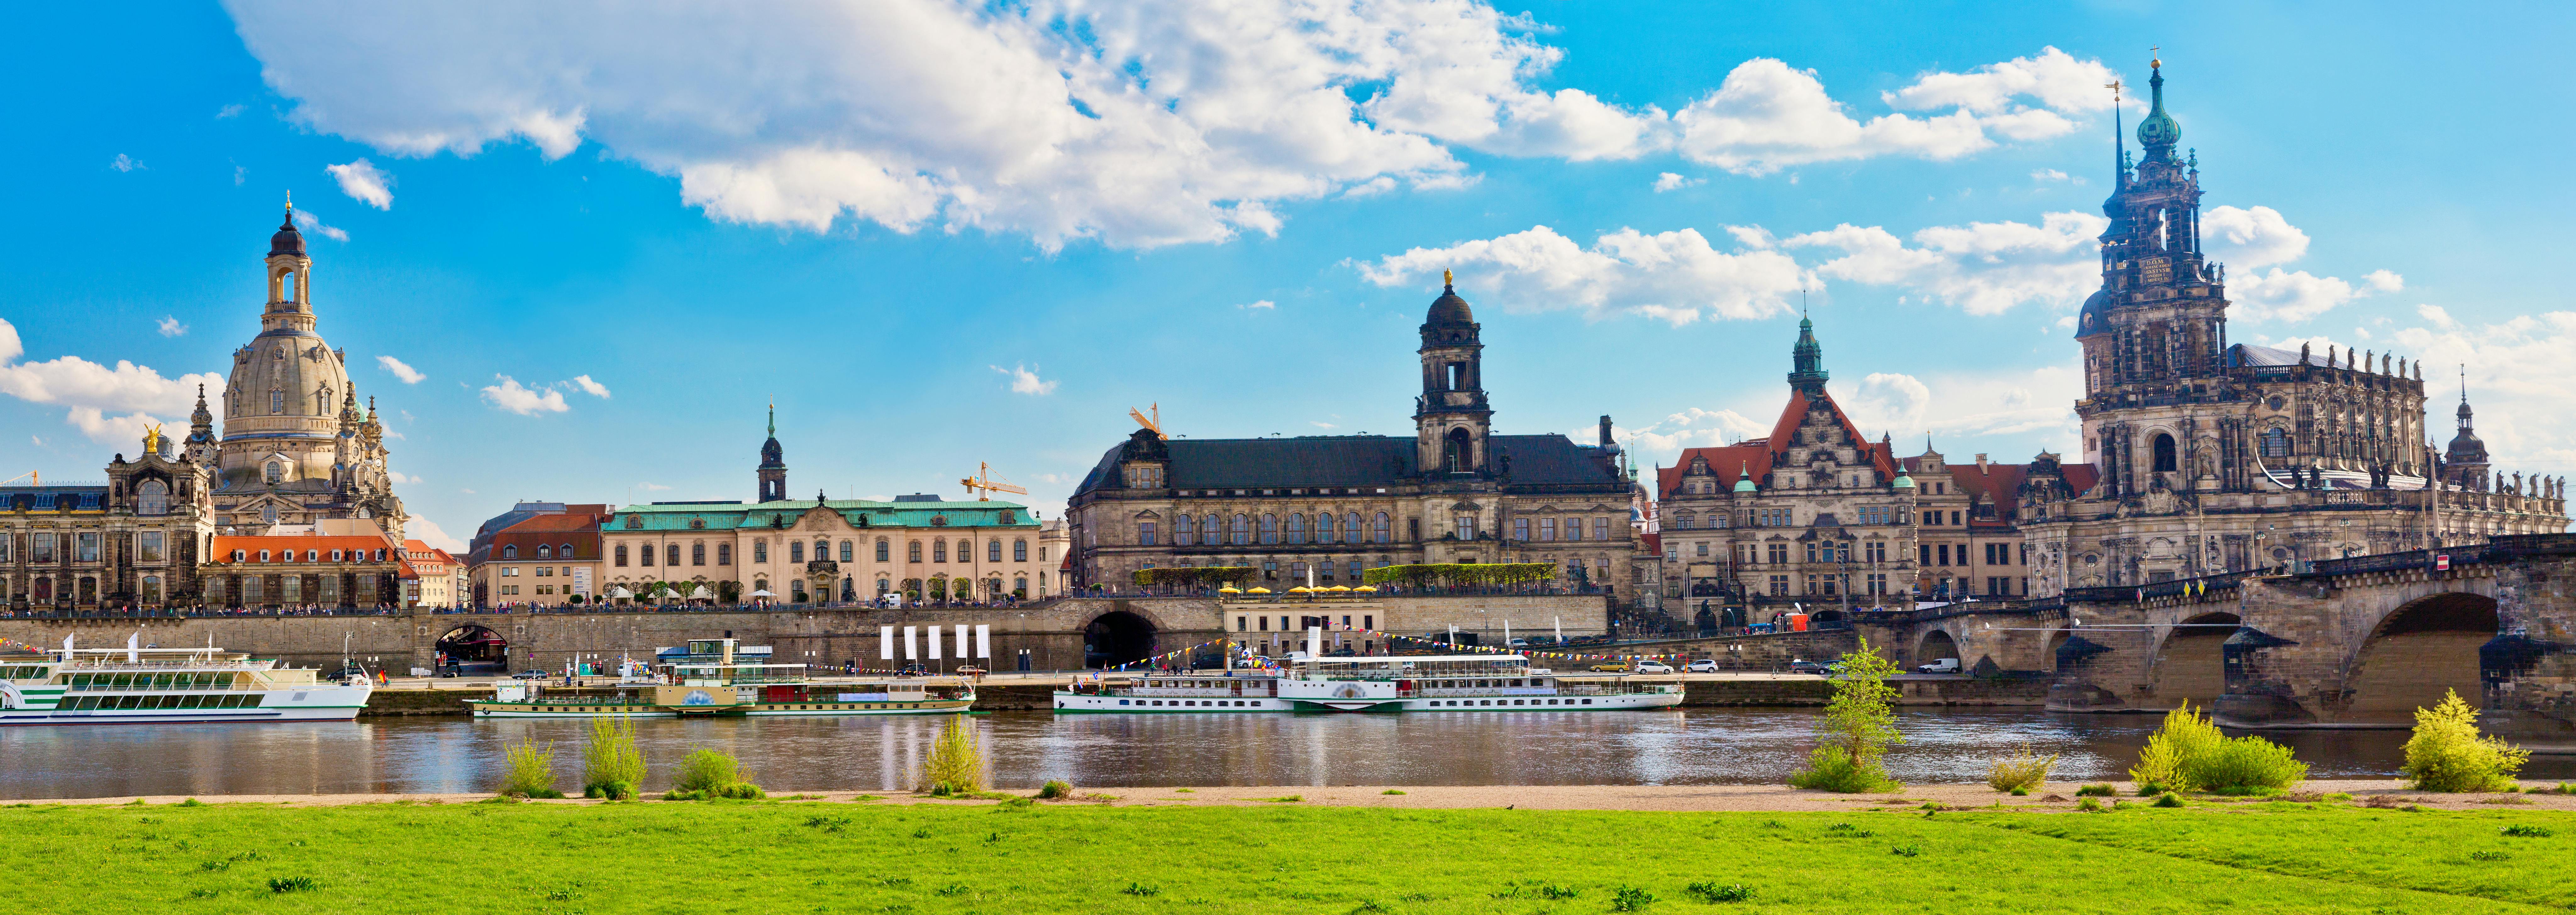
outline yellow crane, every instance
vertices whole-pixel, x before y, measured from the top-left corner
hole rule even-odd
[[[1158,437],[1167,441],[1169,437],[1159,426],[1159,403],[1155,402],[1151,407],[1153,414],[1150,418],[1143,412],[1132,409],[1129,412],[1130,417],[1142,427],[1155,432]]]
[[[1024,488],[1005,482],[993,482],[990,477],[988,463],[980,462],[977,476],[961,479],[961,484],[971,491],[979,490],[984,491],[978,497],[978,501],[989,501],[991,492],[1001,492],[1026,495],[1028,491]]]
[[[0,480],[0,486],[8,485],[15,482],[19,479],[29,479],[32,486],[41,486],[40,471],[32,471],[6,480]]]

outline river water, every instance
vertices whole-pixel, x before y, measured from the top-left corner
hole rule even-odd
[[[978,717],[996,786],[1026,788],[1055,777],[1091,787],[1780,783],[1804,759],[1817,713],[1812,710],[1687,709],[1612,713],[1416,713],[1397,715],[1056,715],[1008,711]],[[576,786],[586,720],[390,719],[353,722],[252,725],[25,727],[0,730],[0,799],[170,795],[475,792],[491,789],[504,745],[524,738],[554,743],[561,785]],[[773,792],[906,789],[939,725],[930,718],[639,720],[638,734],[654,773],[647,790],[665,788],[670,766],[693,748],[714,748],[736,755],[753,778]],[[1910,710],[1899,713],[1906,743],[1890,752],[1888,767],[1899,780],[1916,783],[1981,782],[1992,759],[2022,745],[2060,757],[2055,780],[2119,779],[2160,719],[2152,715],[2065,715],[2026,710]],[[2293,747],[2317,779],[2395,776],[2405,731],[2287,731],[2264,735]],[[2525,778],[2576,779],[2576,756],[2535,757]]]

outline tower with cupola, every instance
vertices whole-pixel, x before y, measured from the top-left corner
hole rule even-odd
[[[1488,474],[1492,408],[1481,382],[1480,324],[1475,323],[1469,303],[1454,291],[1454,278],[1444,270],[1444,291],[1432,304],[1419,331],[1423,392],[1417,399],[1417,466],[1427,478]]]
[[[758,502],[782,501],[786,499],[786,478],[787,468],[783,460],[783,449],[775,435],[775,409],[773,403],[769,409],[768,436],[760,449],[761,460],[757,469]]]

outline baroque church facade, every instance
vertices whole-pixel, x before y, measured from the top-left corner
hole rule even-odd
[[[318,319],[312,303],[312,263],[290,206],[265,258],[266,294],[259,335],[237,350],[221,400],[221,434],[201,389],[185,446],[188,458],[209,468],[216,525],[244,533],[334,519],[371,519],[399,542],[408,517],[391,484],[383,427],[370,397],[362,413],[343,350],[330,347],[316,331]]]
[[[1468,303],[1446,284],[1419,327],[1421,391],[1415,402],[1415,436],[1313,436],[1236,439],[1167,438],[1156,428],[1141,428],[1104,454],[1067,503],[1069,570],[1075,585],[1130,589],[1135,570],[1163,567],[1247,566],[1258,570],[1254,581],[1275,591],[1302,584],[1358,586],[1366,568],[1419,563],[1553,562],[1559,566],[1558,584],[1604,589],[1630,598],[1637,535],[1628,473],[1604,415],[1597,445],[1579,445],[1564,434],[1496,434],[1481,372],[1481,330]]]
[[[2429,446],[2422,367],[2390,354],[2280,349],[2227,342],[2226,272],[2202,251],[2197,155],[2177,156],[2180,128],[2163,106],[2160,61],[2151,80],[2154,106],[2135,131],[2143,154],[2134,164],[2120,143],[2114,192],[2103,206],[2110,223],[2101,237],[2102,284],[2077,315],[2086,391],[2074,407],[2081,421],[2083,466],[2041,453],[2015,486],[2015,521],[2032,541],[2034,594],[2054,594],[2071,587],[2125,586],[2348,556],[2480,542],[2489,536],[2564,531],[2567,523],[2562,480],[2515,476],[2510,484],[2489,479],[2485,450],[2471,432],[2464,399],[2458,437],[2446,453]]]

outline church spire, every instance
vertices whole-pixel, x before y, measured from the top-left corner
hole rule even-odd
[[[756,471],[759,502],[781,501],[787,498],[785,487],[787,468],[783,461],[783,450],[775,435],[775,408],[774,401],[769,405],[768,437],[760,448],[761,461]]]
[[[1821,365],[1821,346],[1814,336],[1811,318],[1802,316],[1799,336],[1793,347],[1793,370],[1786,376],[1793,390],[1811,395],[1822,395],[1829,374]]]
[[[2179,126],[2165,110],[2162,97],[2163,78],[2161,74],[2161,60],[2151,60],[2152,75],[2150,80],[2152,103],[2151,112],[2141,120],[2138,136],[2144,151],[2144,160],[2152,162],[2175,162],[2173,151],[2179,139]]]

